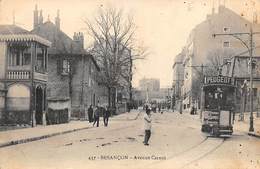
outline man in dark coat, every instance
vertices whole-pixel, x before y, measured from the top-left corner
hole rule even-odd
[[[96,108],[94,112],[94,121],[93,125],[94,127],[95,123],[97,123],[97,127],[99,127],[99,122],[100,112],[100,110],[101,112],[100,107],[96,106]]]
[[[91,104],[90,107],[88,109],[88,117],[89,123],[93,122],[93,109]]]
[[[103,114],[104,126],[107,127],[110,114],[110,112],[108,106],[106,106],[105,111],[104,109]]]

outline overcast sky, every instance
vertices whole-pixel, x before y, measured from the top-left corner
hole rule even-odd
[[[149,78],[159,78],[161,82],[161,86],[170,86],[172,78],[172,67],[174,58],[182,49],[190,32],[194,27],[205,19],[207,14],[210,13],[213,6],[213,0],[0,0],[0,24],[11,24],[13,21],[13,11],[15,15],[15,23],[20,26],[28,30],[32,30],[33,18],[33,11],[36,4],[38,5],[38,8],[43,10],[44,21],[46,21],[49,15],[50,20],[54,22],[57,10],[60,9],[61,27],[62,31],[72,37],[74,32],[78,32],[80,31],[85,33],[85,47],[90,46],[92,41],[87,34],[83,20],[85,18],[91,19],[97,14],[98,8],[102,7],[105,8],[108,6],[114,6],[118,8],[122,8],[133,16],[137,27],[136,37],[139,43],[147,47],[148,47],[150,54],[145,61],[140,61],[135,64],[134,86],[137,86],[140,79],[144,77]],[[217,9],[219,2],[223,4],[225,1],[225,6],[232,9],[239,14],[243,12],[245,16],[250,18],[250,13],[255,9],[260,11],[260,0],[214,0],[214,5]]]

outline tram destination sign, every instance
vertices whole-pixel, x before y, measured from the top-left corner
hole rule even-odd
[[[204,84],[222,84],[231,85],[235,85],[235,81],[234,78],[225,76],[205,76],[204,79]]]

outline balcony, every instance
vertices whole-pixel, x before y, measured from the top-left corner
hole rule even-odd
[[[7,79],[14,80],[26,80],[30,79],[31,75],[30,76],[30,71],[22,70],[8,70],[7,73]]]

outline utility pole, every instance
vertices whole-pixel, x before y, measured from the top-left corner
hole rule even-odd
[[[254,132],[253,121],[253,66],[252,62],[253,52],[253,35],[256,34],[260,34],[260,32],[253,32],[252,27],[252,23],[250,27],[250,32],[233,33],[219,34],[213,34],[214,39],[217,36],[231,36],[237,39],[242,42],[242,43],[248,50],[250,57],[250,76],[250,109],[250,123],[249,132]],[[248,47],[248,44],[244,40],[239,37],[242,35],[248,35],[250,40],[250,43]]]
[[[201,89],[200,94],[200,120],[202,117],[202,102],[201,104],[202,100],[202,92],[203,92],[201,87],[203,83],[204,73],[204,68],[209,66],[206,66],[202,64],[201,65],[189,66],[187,67],[197,68],[197,67],[201,68],[201,72],[197,71],[199,72],[201,77],[200,78],[200,91]],[[196,68],[195,70],[197,70]]]
[[[253,47],[253,36],[252,25],[250,28],[250,49],[249,53],[250,57],[250,125],[249,132],[254,132],[253,121],[253,70],[252,70],[253,68],[252,63]]]

